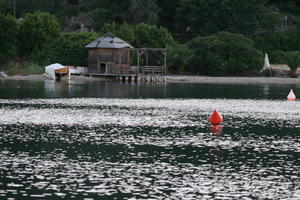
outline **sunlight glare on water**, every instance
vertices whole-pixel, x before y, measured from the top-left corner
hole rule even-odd
[[[184,99],[137,99],[77,98],[63,99],[28,99],[22,100],[0,99],[0,198],[35,199],[72,199],[97,199],[101,197],[109,199],[167,199],[300,199],[299,165],[300,143],[299,129],[300,125],[300,105],[298,101],[292,102],[276,100]],[[218,136],[212,135],[209,130],[208,118],[214,109],[218,109],[224,117],[223,132]]]

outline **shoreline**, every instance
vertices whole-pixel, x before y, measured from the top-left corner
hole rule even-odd
[[[197,76],[175,75],[167,75],[166,78],[166,82],[169,83],[199,83],[222,84],[300,84],[300,78],[296,78],[274,77],[219,77]],[[5,78],[0,78],[0,80],[23,80],[36,81],[49,80],[42,74],[38,74],[34,75],[17,75],[9,76]],[[95,81],[101,81],[112,80],[110,79],[104,78],[100,78],[88,77],[80,75],[72,75],[72,80]]]
[[[296,78],[276,77],[218,77],[198,76],[181,76],[175,75],[173,76],[167,76],[167,82],[182,83],[196,83],[227,84],[300,84],[300,77]]]

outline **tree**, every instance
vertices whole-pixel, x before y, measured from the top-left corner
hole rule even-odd
[[[181,72],[186,71],[187,64],[193,55],[193,51],[189,49],[186,45],[178,43],[179,42],[174,42],[172,43],[167,45],[167,58],[168,64],[167,62],[168,68],[168,70],[174,72]]]
[[[96,30],[99,31],[105,23],[106,22],[110,21],[109,16],[108,18],[109,14],[108,11],[105,9],[101,8],[97,8],[90,13],[91,23],[92,27]]]
[[[165,45],[172,43],[173,39],[172,35],[168,32],[166,28],[162,27],[158,27],[154,25],[150,25],[142,23],[135,25],[135,41],[134,45],[137,47],[146,47],[159,48],[163,48],[167,46]]]
[[[157,24],[159,20],[158,15],[158,14],[160,10],[158,6],[157,5],[157,1],[155,0],[132,0],[129,8],[128,9],[128,21],[136,24],[138,23],[153,24]]]
[[[0,33],[0,65],[7,63],[9,61],[14,59],[16,55],[16,44],[18,28],[17,25],[15,18],[9,15],[0,15],[0,31],[1,29]]]
[[[0,13],[5,14],[13,14],[13,10],[11,9],[10,8],[10,4],[9,0],[0,0]]]
[[[129,44],[133,44],[135,40],[134,26],[129,24],[125,22],[121,24],[118,24],[114,22],[110,23],[105,23],[102,28],[101,30],[101,34],[104,35],[105,33],[110,32],[114,34],[116,36],[129,43]]]
[[[20,50],[20,55],[27,57],[31,55],[39,52],[42,48],[46,46],[58,37],[60,30],[60,26],[55,17],[48,13],[39,12],[32,14],[27,14],[25,17],[23,22],[20,27],[20,34],[19,39],[20,37],[19,45],[18,49]]]
[[[267,29],[268,31],[273,32],[281,25],[282,21],[281,15],[277,12],[270,10],[266,10],[263,15],[262,19],[261,20],[261,26],[263,29]]]
[[[300,68],[300,51],[286,51],[288,52],[284,52],[283,57],[283,61],[288,65],[290,69],[289,76],[293,78],[297,78],[298,76],[296,72],[298,68],[299,66]]]
[[[198,37],[192,40],[188,43],[188,47],[195,52],[189,63],[189,70],[194,73],[206,75],[222,76],[227,75],[242,75],[250,72],[254,72],[259,70],[262,65],[261,60],[263,60],[263,56],[261,52],[254,48],[254,44],[252,40],[240,34],[235,34],[227,32],[220,32],[213,35],[208,36],[204,37]]]
[[[96,39],[97,39],[97,35],[95,33],[85,32],[78,33],[76,32],[69,32],[60,34],[58,38],[54,42],[49,44],[40,54],[39,59],[40,63],[46,64],[56,62],[58,62],[64,65],[87,66],[87,51],[85,46]],[[46,61],[48,63],[42,63]]]
[[[28,0],[15,0],[16,10],[16,16],[17,18],[24,17],[27,13],[42,12],[48,12],[53,14],[58,12],[62,7],[62,5],[61,0]],[[13,0],[9,0],[11,3],[11,9],[13,9]]]
[[[296,32],[273,32],[275,33],[268,34],[264,36],[257,36],[252,38],[255,42],[255,47],[265,52],[268,52],[270,60],[274,63],[280,63],[284,51],[299,51],[300,49],[300,34]]]
[[[266,0],[210,0],[182,0],[177,10],[176,14],[177,28],[177,32],[182,33],[188,34],[192,37],[199,35],[206,35],[214,33],[221,31],[227,31],[237,33],[242,33],[248,35],[252,34],[256,30],[259,25],[259,21],[263,13],[264,4]]]
[[[170,31],[173,33],[175,33],[175,29],[176,19],[175,21],[176,8],[178,7],[181,0],[172,0],[171,4],[170,1],[171,0],[159,0],[157,3],[160,9],[160,12],[158,13],[159,17],[159,25],[165,27]]]
[[[269,0],[268,3],[270,5],[274,5],[282,11],[286,13],[289,13],[295,15],[299,15],[300,13],[299,9],[300,7],[300,2],[297,0]]]
[[[174,41],[172,35],[168,32],[166,28],[162,27],[158,27],[154,25],[151,25],[142,23],[135,25],[130,25],[126,23],[121,24],[121,25],[114,22],[110,23],[106,23],[102,28],[100,33],[104,34],[107,32],[111,32],[115,35],[128,42],[135,47],[145,47],[162,48],[166,47],[167,44],[171,44]]]
[[[106,23],[116,22],[118,23],[122,23],[127,20],[126,19],[128,12],[127,14],[128,7],[129,9],[130,1],[128,0],[112,0],[114,1],[108,0],[98,0],[93,3],[93,8],[92,6],[93,11],[89,14],[91,19],[92,29],[93,27],[96,31],[101,30],[102,26]]]

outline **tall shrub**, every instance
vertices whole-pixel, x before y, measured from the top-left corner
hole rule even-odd
[[[293,78],[297,78],[299,76],[296,73],[296,72],[298,68],[299,66],[300,68],[300,52],[298,51],[288,51],[283,53],[283,62],[289,66],[290,70],[289,76]]]
[[[85,47],[87,44],[93,41],[98,37],[95,33],[85,32],[77,33],[79,32],[67,32],[69,33],[64,33],[60,34],[58,38],[50,45],[45,49],[45,53],[41,52],[40,63],[43,62],[42,58],[45,58],[44,59],[47,63],[48,64],[56,62],[66,65],[85,66],[87,65],[87,50]]]
[[[158,27],[154,25],[150,25],[142,23],[136,25],[134,30],[135,34],[135,46],[140,47],[164,48],[166,45],[171,43],[173,42],[173,38],[166,28],[162,27]]]
[[[137,47],[165,48],[169,43],[170,45],[174,41],[172,36],[168,31],[166,28],[142,23],[135,25],[130,25],[126,23],[120,24],[118,24],[114,22],[110,23],[105,23],[101,30],[101,33],[104,34],[107,32],[111,32],[116,36],[130,43],[132,46]]]
[[[193,51],[189,49],[186,45],[178,43],[179,42],[174,42],[172,43],[167,45],[167,59],[168,71],[171,72],[182,72],[186,71],[187,64],[193,55]]]
[[[134,26],[129,24],[125,22],[121,24],[117,24],[116,22],[112,22],[110,23],[105,23],[101,29],[101,34],[103,34],[103,35],[108,32],[110,32],[114,34],[114,35],[131,44],[133,44],[135,40]]]
[[[55,16],[48,13],[38,12],[31,14],[26,14],[23,22],[20,27],[20,34],[19,38],[20,38],[18,49],[21,55],[26,57],[33,56],[43,49],[43,48],[51,43],[58,37],[60,30],[60,26]]]
[[[13,17],[9,15],[0,15],[0,61],[0,65],[2,65],[14,59],[16,54],[16,39],[18,30],[17,23],[14,17]]]

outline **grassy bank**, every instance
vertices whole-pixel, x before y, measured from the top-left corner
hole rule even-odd
[[[18,62],[10,63],[6,65],[1,67],[1,71],[2,69],[6,74],[11,76],[12,75],[25,75],[40,74],[44,73],[44,67],[32,62],[21,62],[23,63]]]

